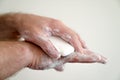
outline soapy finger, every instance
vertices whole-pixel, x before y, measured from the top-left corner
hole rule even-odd
[[[54,69],[58,71],[63,71],[64,69],[63,65],[59,65],[61,66],[56,66]]]
[[[75,49],[75,51],[83,53],[83,50],[82,45],[78,38],[77,33],[76,33],[71,29],[64,25],[61,21],[55,20],[54,19],[52,23],[51,21],[51,25],[50,25],[52,29],[52,32],[51,32],[53,36],[57,36],[61,38],[72,45]]]
[[[97,54],[89,50],[83,50],[85,51],[84,54],[79,53],[75,52],[71,54],[68,56],[66,57],[70,60],[67,62],[74,63],[97,63],[95,62],[105,64],[106,62],[106,58],[102,56],[99,54]]]
[[[49,37],[45,35],[45,33],[40,32],[42,33],[37,33],[35,30],[34,33],[30,33],[29,31],[29,34],[24,34],[23,33],[22,38],[26,40],[25,41],[31,42],[35,44],[41,48],[42,48],[43,51],[52,58],[59,58],[61,55],[56,49],[53,44],[52,44],[48,38]],[[31,32],[32,32],[32,31],[31,30]],[[35,34],[35,32],[36,32],[36,33]]]
[[[86,49],[88,48],[84,40],[82,40],[79,34],[77,34],[78,38],[81,43],[82,47]]]

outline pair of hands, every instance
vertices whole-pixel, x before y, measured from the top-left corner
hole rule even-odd
[[[0,39],[3,40],[17,40],[23,38],[24,38],[27,43],[29,42],[28,46],[29,54],[32,56],[30,64],[28,64],[28,67],[34,69],[39,69],[41,70],[46,69],[53,68],[59,71],[62,71],[63,69],[63,65],[68,62],[69,63],[73,62],[82,63],[91,63],[96,62],[105,63],[105,58],[100,55],[96,54],[88,49],[85,44],[83,40],[79,37],[80,36],[61,22],[61,21],[54,19],[46,17],[34,15],[32,14],[14,13],[8,13],[10,14],[1,15],[0,18],[1,22],[0,20]],[[65,57],[61,57],[61,55],[52,44],[49,40],[49,39],[47,38],[51,36],[57,36],[61,38],[70,44],[75,48],[75,51],[76,53],[71,54]],[[28,57],[29,59],[29,56]]]

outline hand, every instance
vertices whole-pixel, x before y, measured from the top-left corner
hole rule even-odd
[[[77,33],[76,33],[61,22],[61,21],[54,19],[46,17],[34,15],[32,14],[13,13],[9,14],[3,15],[0,17],[0,27],[3,26],[3,31],[5,31],[4,34],[6,34],[6,35],[6,36],[11,34],[12,37],[11,37],[13,40],[13,37],[21,37],[25,39],[25,40],[33,43],[41,47],[45,52],[47,54],[51,57],[54,58],[59,58],[61,56],[55,48],[48,39],[48,37],[53,36],[58,36],[63,39],[67,42],[71,44],[75,49],[76,53],[77,52],[83,53],[83,49],[87,47],[86,46],[83,40],[82,41],[80,37],[79,37]],[[7,35],[7,30],[9,31],[9,32]],[[7,29],[6,31],[6,27]],[[10,33],[11,32],[13,33]]]
[[[87,49],[84,49],[84,54],[78,53],[73,53],[65,57],[62,57],[59,59],[58,60],[51,58],[47,55],[40,49],[38,49],[40,48],[36,46],[31,44],[27,44],[28,46],[28,50],[29,52],[32,56],[31,63],[27,66],[30,68],[40,70],[50,69],[54,69],[58,71],[63,71],[63,65],[66,63],[93,63],[97,62],[100,63],[104,63],[102,64],[106,63],[106,58],[98,54],[96,54],[93,52]]]

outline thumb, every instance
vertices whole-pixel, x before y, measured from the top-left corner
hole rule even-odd
[[[64,70],[64,66],[62,65],[58,66],[57,65],[54,69],[58,71],[63,71]]]

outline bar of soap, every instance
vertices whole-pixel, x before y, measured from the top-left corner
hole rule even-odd
[[[49,37],[49,39],[54,46],[57,50],[60,54],[61,53],[62,56],[66,56],[74,52],[74,47],[72,46],[71,45],[60,38],[59,37],[55,37],[51,36],[53,37]]]

